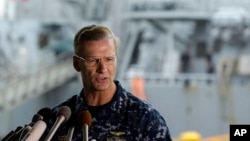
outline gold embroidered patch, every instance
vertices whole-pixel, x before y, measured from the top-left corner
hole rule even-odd
[[[116,132],[112,131],[111,130],[111,134],[116,136],[120,136],[125,135],[125,132],[119,131]]]
[[[58,136],[58,141],[66,141],[67,140],[67,136]]]

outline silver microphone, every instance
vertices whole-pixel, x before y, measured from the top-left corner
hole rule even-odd
[[[59,110],[57,114],[56,122],[54,124],[48,134],[45,139],[45,141],[50,141],[60,126],[61,124],[67,122],[67,121],[70,117],[71,115],[71,111],[69,107],[67,106],[62,106]]]

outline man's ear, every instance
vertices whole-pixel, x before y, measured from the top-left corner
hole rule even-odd
[[[73,65],[76,71],[79,72],[80,70],[78,59],[74,56],[73,57]]]

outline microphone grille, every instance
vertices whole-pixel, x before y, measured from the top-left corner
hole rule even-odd
[[[65,118],[65,122],[68,121],[71,115],[71,109],[67,106],[62,106],[59,110],[57,114],[57,116],[64,116]]]

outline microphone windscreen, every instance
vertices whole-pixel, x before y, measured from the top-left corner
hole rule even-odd
[[[90,127],[92,123],[92,118],[90,112],[87,110],[83,110],[80,114],[79,121],[82,127],[85,123],[86,124]]]
[[[45,139],[45,141],[50,141],[53,137],[55,133],[62,123],[68,122],[66,121],[70,118],[71,114],[71,109],[67,106],[62,106],[57,113],[57,117],[55,122],[54,125],[53,125]]]
[[[44,132],[47,126],[45,122],[41,120],[40,120],[36,122],[32,128],[30,135],[29,135],[25,141],[38,141]]]
[[[78,122],[77,118],[76,113],[72,113],[71,116],[68,121],[68,125],[73,127],[77,127],[78,123]]]
[[[64,122],[67,122],[69,119],[71,115],[71,109],[67,106],[62,106],[59,110],[57,114],[57,117],[62,116],[66,117],[65,118]]]
[[[43,117],[43,121],[47,123],[48,123],[48,122],[50,118],[54,119],[52,110],[50,108],[46,107],[41,109],[37,112],[37,113]]]

